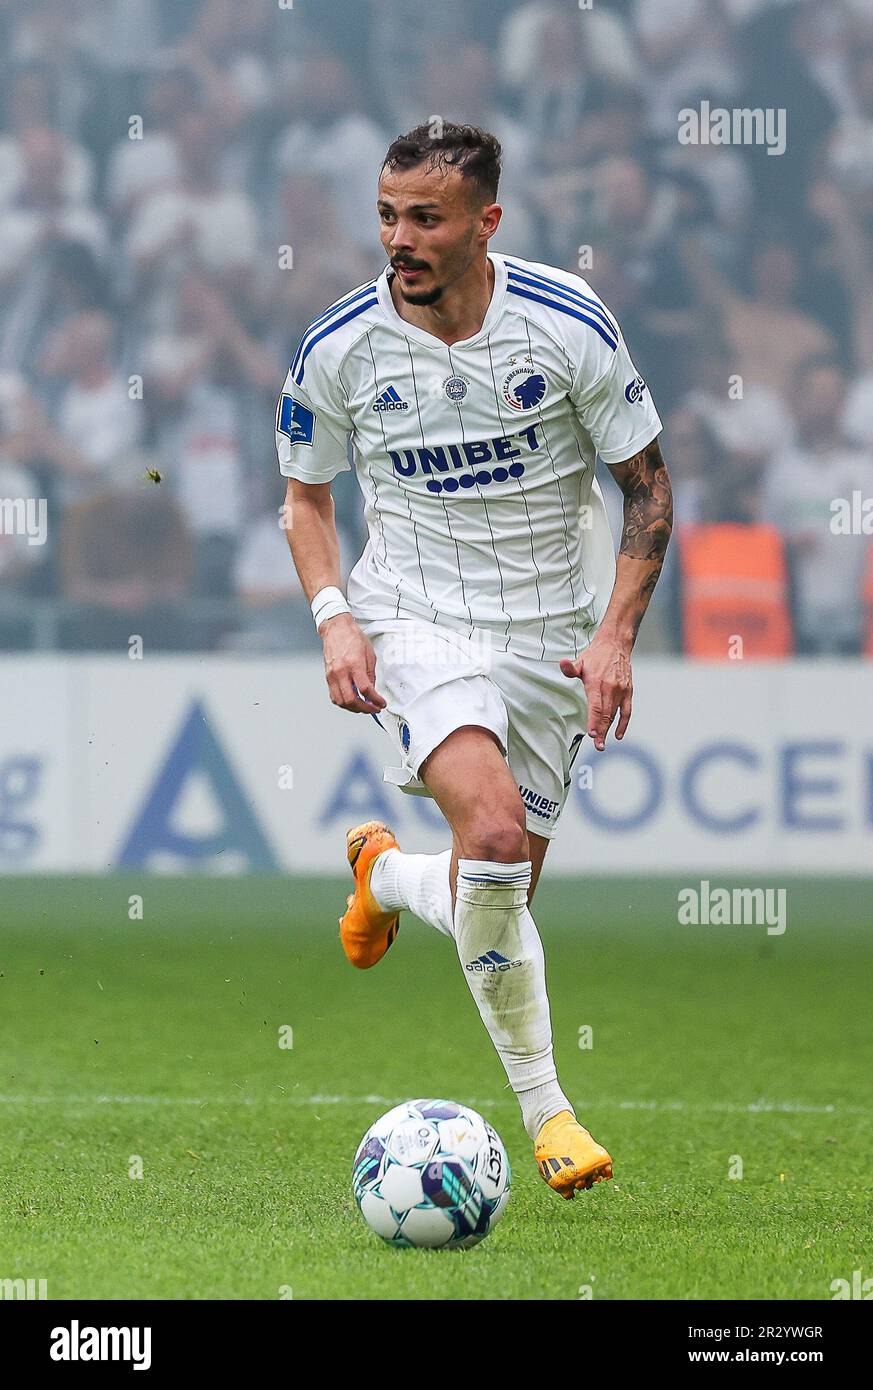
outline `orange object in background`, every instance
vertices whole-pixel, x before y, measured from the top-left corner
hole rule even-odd
[[[710,660],[747,659],[781,659],[793,653],[793,636],[789,605],[788,579],[783,540],[775,526],[717,523],[683,527],[679,536],[679,556],[682,579],[682,610],[685,653],[692,657]]]

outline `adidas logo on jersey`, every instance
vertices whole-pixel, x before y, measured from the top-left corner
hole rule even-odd
[[[520,958],[511,961],[493,949],[478,958],[466,964],[465,969],[470,972],[481,973],[494,973],[500,971],[506,971],[512,968],[524,964]]]
[[[409,404],[400,397],[395,387],[392,385],[377,396],[373,406],[373,410],[379,412],[391,410],[399,410],[403,411],[409,409]]]

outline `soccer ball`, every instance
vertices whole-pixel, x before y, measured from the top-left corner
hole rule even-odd
[[[393,1246],[466,1249],[482,1241],[502,1215],[510,1195],[511,1171],[504,1145],[493,1127],[475,1110],[448,1100],[418,1099],[394,1107],[373,1124],[362,1139],[354,1159],[353,1193],[366,1223],[379,1236]]]

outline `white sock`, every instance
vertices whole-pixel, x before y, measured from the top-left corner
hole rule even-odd
[[[435,855],[404,853],[397,849],[390,849],[377,857],[371,873],[370,886],[372,893],[383,910],[407,909],[450,938],[453,934],[450,876],[451,848]]]
[[[554,1060],[542,944],[526,901],[532,873],[530,861],[509,864],[459,859],[453,934],[466,980],[520,1105],[525,1127],[532,1140],[545,1120],[562,1110],[573,1110],[558,1084]]]
[[[535,1139],[545,1122],[560,1112],[568,1111],[575,1116],[575,1110],[562,1091],[555,1074],[555,1078],[544,1084],[517,1093],[517,1098],[521,1107],[524,1126],[530,1138]]]

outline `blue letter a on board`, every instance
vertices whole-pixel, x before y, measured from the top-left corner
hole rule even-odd
[[[207,723],[203,706],[195,700],[118,857],[118,866],[159,868],[177,872],[191,870],[230,872],[277,871],[276,860],[219,742]],[[205,784],[222,818],[218,828],[198,834],[172,825],[181,800],[187,792],[195,790],[194,783]]]

